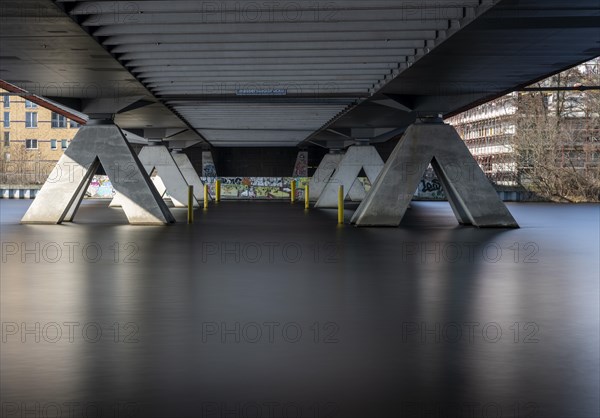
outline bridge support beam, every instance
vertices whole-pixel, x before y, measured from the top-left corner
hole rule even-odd
[[[322,160],[310,181],[310,201],[315,202],[318,200],[340,163],[344,155],[341,151],[337,151],[326,155]],[[362,201],[366,195],[364,188],[358,179],[356,180],[349,192],[349,198],[354,201]]]
[[[75,215],[91,179],[101,163],[117,192],[123,195],[122,205],[126,216],[131,224],[157,225],[176,222],[150,180],[140,161],[133,151],[124,134],[111,120],[90,120],[87,125],[81,127],[68,148],[58,162],[44,185],[22,219],[21,223],[59,224],[66,221],[72,221]]]
[[[138,156],[147,174],[151,176],[155,169],[159,178],[155,177],[153,181],[161,196],[165,193],[165,188],[175,207],[180,208],[187,207],[188,191],[188,184],[170,152],[166,146],[159,143],[143,147]],[[109,206],[113,207],[122,206],[122,197],[118,192]],[[194,198],[194,207],[199,206],[198,201]]]
[[[309,183],[310,191],[310,201],[317,201],[325,188],[331,177],[337,168],[343,157],[343,154],[339,152],[332,152],[324,156]]]
[[[352,200],[362,200],[366,194],[357,178],[363,168],[369,180],[373,184],[376,180],[384,166],[383,161],[374,147],[369,145],[357,145],[349,148],[343,156],[336,169],[325,185],[316,203],[315,207],[328,208],[335,208],[338,204],[338,192],[340,184],[344,186],[345,199],[350,196]],[[323,170],[323,175],[328,174],[329,170]]]
[[[460,224],[484,227],[518,228],[518,224],[512,216],[454,128],[440,121],[425,123],[418,123],[410,126],[388,160],[380,176],[374,184],[370,192],[354,214],[351,222],[358,226],[398,226],[402,219],[411,201],[426,168],[431,163],[440,181],[456,217]]]
[[[204,202],[204,192],[203,194],[204,185],[189,158],[186,154],[179,150],[174,150],[172,153],[173,160],[181,172],[187,184],[194,186],[194,193],[195,199],[199,202]]]

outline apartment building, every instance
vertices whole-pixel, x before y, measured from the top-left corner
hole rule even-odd
[[[2,114],[2,121],[0,125],[0,184],[42,184],[77,132],[81,123],[85,122],[82,116],[69,111],[59,105],[47,100],[36,96],[26,95],[16,87],[2,82],[0,90],[0,107]]]
[[[579,170],[595,169],[600,163],[600,111],[598,90],[593,90],[600,85],[600,59],[595,59],[538,83],[528,91],[514,92],[450,118],[445,121],[454,126],[477,161],[490,180],[501,188],[528,184],[527,175],[522,174],[529,169],[525,156],[516,149],[518,144],[523,148],[533,148],[539,143],[538,153],[545,151],[550,157],[545,163],[558,166],[569,165]],[[578,90],[583,86],[589,86],[592,90]],[[552,127],[560,125],[560,132]]]

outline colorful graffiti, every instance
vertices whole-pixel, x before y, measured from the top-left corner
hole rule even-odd
[[[232,177],[230,178],[220,178],[222,186],[221,189],[221,196],[222,200],[254,199],[258,200],[263,199],[267,200],[284,199],[290,199],[291,195],[291,181],[296,179],[297,185],[296,199],[304,199],[304,188],[308,183],[310,179],[305,177],[298,178],[246,177]],[[215,178],[201,178],[204,183],[209,185],[211,195],[214,195],[215,189]]]
[[[298,154],[293,174],[293,177],[308,177],[308,152],[304,151],[298,152]]]
[[[297,183],[296,200],[304,199],[304,188],[309,182],[311,178],[305,177],[228,177],[220,179],[222,184],[221,193],[222,200],[289,200],[291,196],[291,181],[295,179]],[[446,198],[440,182],[432,171],[424,176],[415,194],[417,198],[428,200],[442,200]],[[86,198],[114,198],[115,192],[109,178],[105,176],[94,176],[87,190]],[[202,177],[202,182],[209,185],[210,194],[214,197],[216,177]],[[367,193],[371,188],[371,184],[367,178],[358,178]]]
[[[107,176],[94,176],[91,181],[89,185],[86,193],[86,197],[93,198],[110,198],[114,197],[115,193],[110,180]]]
[[[216,168],[213,160],[212,153],[209,151],[204,151],[202,154],[202,166],[203,176],[213,178],[217,176]]]

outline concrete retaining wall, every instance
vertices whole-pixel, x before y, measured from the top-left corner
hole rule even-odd
[[[224,188],[223,200],[286,199],[290,199],[290,183],[293,178],[260,178],[235,177],[231,178],[223,178]],[[0,185],[0,199],[34,199],[41,186],[16,186]],[[95,176],[85,197],[92,198],[112,198],[114,194],[109,180],[104,176]],[[415,200],[446,200],[442,190],[438,188],[438,184],[424,178],[415,196]],[[518,191],[497,191],[502,201],[515,202],[537,201],[534,195],[528,192]],[[305,178],[298,178],[298,198],[303,199]],[[202,178],[208,183],[212,193],[214,193],[214,178]],[[361,178],[366,190],[370,189],[370,184],[366,178]]]

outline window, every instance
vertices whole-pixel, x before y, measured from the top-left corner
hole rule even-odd
[[[28,108],[37,108],[37,104],[32,102],[28,100],[26,100],[25,103],[25,107]]]
[[[69,120],[69,127],[72,128],[79,128],[80,126],[80,124],[75,121],[71,120]]]
[[[3,127],[6,128],[10,128],[10,112],[4,112],[3,117]]]
[[[10,145],[10,132],[4,132],[4,147],[9,147]]]
[[[6,108],[10,108],[10,96],[7,94],[6,93],[3,97],[3,107]]]
[[[50,141],[50,145],[52,150],[56,150],[57,148],[57,140],[55,139],[51,139]]]
[[[54,128],[66,128],[66,117],[57,113],[53,112],[52,111],[51,123],[51,127]]]
[[[68,146],[68,141],[66,139],[62,139],[64,140],[61,140],[61,149],[65,150]]]
[[[25,124],[26,128],[37,128],[37,112],[26,112],[26,120]]]
[[[36,139],[26,139],[26,149],[37,149],[38,147],[38,140]]]

